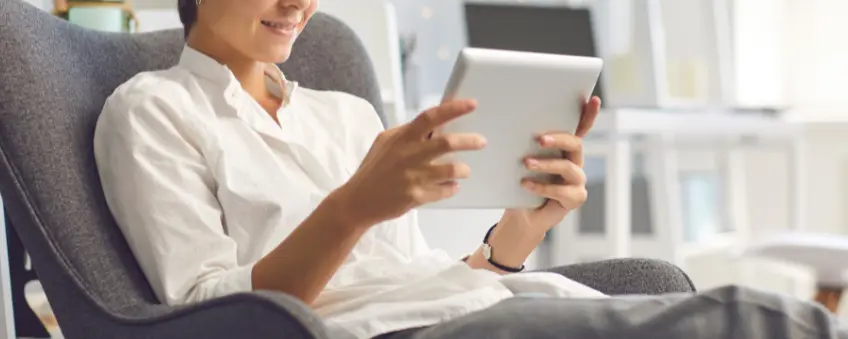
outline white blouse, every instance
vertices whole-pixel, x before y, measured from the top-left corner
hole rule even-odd
[[[373,107],[365,100],[343,93],[299,88],[295,82],[287,81],[278,67],[268,66],[266,85],[286,100],[278,113],[279,125],[244,91],[229,69],[190,47],[185,48],[178,65],[167,70],[139,74],[116,90],[107,101],[97,125],[94,142],[96,160],[108,204],[143,271],[160,301],[170,304],[189,303],[251,290],[251,269],[256,262],[283,241],[330,192],[345,182],[356,170],[382,126]],[[529,273],[503,276],[484,270],[474,270],[439,250],[430,249],[420,231],[414,211],[400,218],[377,225],[365,234],[312,306],[335,334],[366,338],[397,330],[428,325],[485,308],[518,292],[539,292],[557,296],[602,296],[598,292],[553,273]],[[470,251],[480,244],[468,244]]]

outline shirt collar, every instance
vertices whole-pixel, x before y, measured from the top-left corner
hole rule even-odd
[[[196,76],[203,78],[224,86],[227,92],[232,92],[237,90],[241,90],[241,86],[230,69],[212,58],[185,44],[178,65],[184,68]],[[283,107],[289,104],[295,90],[298,86],[297,82],[287,80],[281,69],[277,65],[269,63],[266,67],[265,74],[267,78],[266,84],[273,94],[283,97]]]
[[[285,76],[281,69],[275,64],[270,63],[266,65],[265,73],[266,77],[266,84],[273,94],[283,98],[282,107],[287,106],[291,101],[292,96],[294,92],[298,87],[298,83],[294,81],[289,81]]]

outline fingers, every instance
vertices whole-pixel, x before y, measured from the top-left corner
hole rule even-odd
[[[417,155],[420,161],[429,161],[441,155],[454,152],[480,150],[486,146],[486,141],[484,137],[478,134],[468,133],[456,133],[452,134],[435,135],[430,139],[425,141]]]
[[[571,161],[564,159],[534,159],[530,158],[525,160],[525,165],[529,170],[541,173],[555,174],[556,175],[561,176],[563,183],[570,185],[583,185],[586,181],[586,177],[584,172],[581,168]]]
[[[442,200],[450,197],[456,194],[459,190],[459,184],[456,180],[468,178],[471,172],[470,166],[460,163],[452,163],[450,164],[443,164],[431,166],[421,173],[418,180],[419,184],[415,190],[416,194],[415,198],[418,202],[423,204]]]
[[[460,163],[431,165],[414,172],[409,173],[407,179],[412,189],[412,198],[419,203],[426,203],[441,200],[449,197],[457,193],[459,189],[459,184],[457,180],[470,177],[471,170],[469,166]]]
[[[581,168],[584,166],[584,159],[582,138],[572,135],[564,133],[544,134],[539,139],[539,143],[543,148],[556,149],[562,151],[568,161],[569,160]]]
[[[566,152],[574,152],[582,150],[582,139],[576,136],[564,133],[555,133],[551,134],[546,134],[539,137],[539,143],[543,148],[557,149]]]
[[[581,119],[575,134],[576,136],[581,138],[585,136],[591,129],[600,111],[601,101],[598,97],[594,96],[583,106],[583,110],[581,115]]]
[[[569,185],[541,184],[528,180],[522,181],[522,186],[529,191],[539,196],[559,202],[564,207],[570,210],[578,208],[580,206],[586,201],[588,194],[584,185]]]
[[[451,197],[457,193],[459,189],[459,185],[454,181],[450,182],[420,186],[413,191],[413,199],[419,204],[425,204],[442,200]]]
[[[435,183],[439,184],[454,181],[460,179],[464,179],[469,177],[471,173],[470,167],[462,163],[450,163],[448,164],[442,164],[430,166],[422,174],[422,180],[425,185]]]
[[[543,146],[551,148],[558,148],[567,152],[571,152],[580,151],[582,144],[580,141],[592,128],[600,110],[601,100],[597,97],[593,97],[584,105],[579,124],[575,133],[571,135],[564,133],[555,133],[544,135],[540,137],[540,142]]]
[[[436,107],[430,109],[422,113],[411,122],[409,124],[409,128],[410,136],[417,138],[421,138],[425,137],[437,128],[450,121],[472,112],[476,109],[477,105],[476,101],[470,100],[456,100],[446,102]]]

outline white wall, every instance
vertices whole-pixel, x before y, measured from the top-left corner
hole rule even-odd
[[[848,77],[848,39],[844,39],[844,32],[848,31],[848,1],[840,0],[734,0],[736,36],[737,87],[744,103],[757,104],[790,105],[801,120],[817,120],[839,118],[848,118],[848,98],[842,85]]]
[[[133,7],[136,12],[136,16],[139,21],[139,32],[147,32],[170,29],[183,28],[181,21],[180,23],[179,15],[176,9],[177,0],[134,0]]]
[[[823,123],[821,124],[808,124],[806,128],[805,139],[807,155],[805,167],[808,174],[806,195],[807,199],[807,216],[803,226],[810,231],[844,234],[848,233],[846,226],[848,221],[846,205],[848,198],[848,157],[848,150],[845,146],[848,141],[848,123]]]
[[[790,3],[797,0],[735,0],[733,25],[736,29],[734,33],[735,69],[736,76],[735,84],[738,103],[745,106],[755,106],[766,105],[783,106],[789,103],[787,88],[788,75],[787,70],[790,49],[788,36],[794,33],[790,25]]]
[[[787,52],[791,58],[788,66],[790,93],[792,100],[802,112],[806,119],[818,119],[834,117],[848,118],[848,96],[843,85],[848,76],[848,41],[844,35],[848,28],[848,1],[840,0],[794,0],[787,10],[791,13],[790,22],[789,47]]]
[[[148,32],[161,30],[181,28],[183,27],[177,11],[173,9],[138,9],[136,12],[136,16],[139,21],[139,32]]]
[[[738,81],[740,93],[751,103],[776,103],[789,105],[791,111],[790,118],[805,127],[806,158],[804,162],[805,179],[808,185],[805,193],[807,210],[804,228],[813,231],[844,233],[848,231],[843,203],[848,197],[848,188],[845,184],[847,175],[845,145],[848,141],[848,125],[839,121],[848,122],[848,92],[843,85],[848,76],[848,39],[844,39],[844,32],[848,31],[848,2],[841,0],[737,0],[735,24],[737,28]],[[762,189],[770,187],[780,192],[786,192],[783,174],[774,171],[773,162],[751,160],[750,165],[750,177],[760,182]],[[751,213],[765,225],[782,223],[773,214],[766,202],[777,198],[773,195],[763,194],[754,197]]]
[[[133,7],[136,9],[176,9],[177,1],[175,0],[133,0]]]
[[[718,44],[718,34],[715,7],[717,3],[724,0],[661,0],[662,23],[664,27],[665,49],[665,65],[668,78],[668,90],[672,100],[694,101],[699,103],[708,102],[721,102],[723,93],[719,54],[722,50]]]
[[[177,0],[136,0],[132,3],[140,24],[139,29],[140,32],[147,32],[170,29],[181,28],[183,27],[180,21],[176,8]]]

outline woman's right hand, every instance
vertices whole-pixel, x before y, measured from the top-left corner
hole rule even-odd
[[[422,113],[411,122],[382,132],[376,139],[357,171],[348,182],[334,192],[343,207],[344,217],[358,225],[369,227],[384,221],[399,217],[420,205],[445,199],[455,194],[459,188],[456,180],[470,176],[470,169],[466,164],[433,162],[441,156],[453,152],[478,150],[484,148],[487,141],[479,134],[441,134],[433,136],[433,132],[448,122],[474,111],[477,103],[471,100],[447,101]]]

